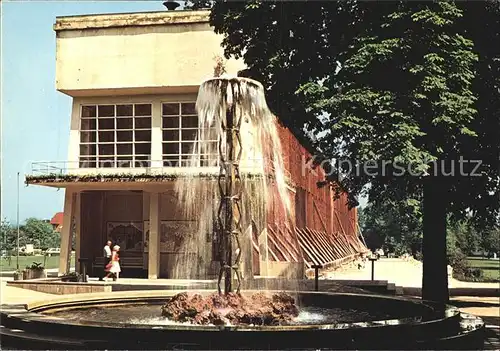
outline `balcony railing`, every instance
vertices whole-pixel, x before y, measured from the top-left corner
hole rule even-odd
[[[69,161],[40,161],[31,163],[31,175],[38,175],[57,174],[61,175],[70,174],[95,173],[151,173],[172,173],[184,171],[188,169],[202,169],[208,171],[219,170],[219,166],[217,160],[211,162],[201,161],[194,165],[189,162],[174,162],[166,160],[144,160],[135,162],[127,161],[119,161],[115,162],[103,161],[100,163],[95,162]],[[241,170],[257,169],[262,167],[262,159],[246,159],[241,161],[240,166]],[[266,161],[267,165],[266,169],[271,170],[272,166]],[[288,171],[284,173],[288,176]]]

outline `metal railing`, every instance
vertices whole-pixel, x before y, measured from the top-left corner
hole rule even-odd
[[[68,174],[67,170],[71,168],[70,164],[74,162],[66,161],[39,161],[31,163],[31,172],[33,175],[48,174]]]
[[[160,174],[183,173],[205,172],[209,173],[218,172],[219,168],[218,160],[202,161],[194,164],[188,160],[175,161],[163,160],[125,160],[119,161],[104,160],[100,162],[94,161],[37,161],[31,163],[31,176],[44,175],[62,175],[81,174],[104,173],[143,173]],[[242,161],[241,171],[244,172],[258,173],[258,169],[262,169],[262,159],[246,159]],[[272,172],[273,166],[267,161],[264,169]],[[290,177],[288,170],[285,170],[285,177]]]
[[[218,168],[217,164],[209,165],[202,167],[191,164],[187,162],[174,162],[166,160],[140,160],[132,161],[128,160],[116,161],[104,160],[99,162],[97,161],[40,161],[31,163],[31,171],[32,175],[65,175],[90,173],[157,173],[163,170],[167,173],[171,173],[175,169],[188,169],[199,168],[207,170]]]

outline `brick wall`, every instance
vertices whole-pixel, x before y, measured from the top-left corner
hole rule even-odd
[[[319,167],[312,169],[307,163],[312,157],[311,153],[302,145],[288,129],[278,124],[278,129],[282,147],[282,152],[285,169],[285,173],[289,178],[294,186],[295,192],[290,191],[290,199],[292,206],[292,223],[300,228],[307,227],[314,230],[332,233],[339,232],[344,232],[348,235],[356,237],[357,209],[349,210],[347,206],[347,194],[342,194],[340,198],[333,200],[334,194],[329,186],[318,187],[318,182],[325,181],[324,171]],[[274,188],[271,203],[268,209],[268,224],[273,227],[277,224],[283,223],[284,213],[278,202],[277,190]]]

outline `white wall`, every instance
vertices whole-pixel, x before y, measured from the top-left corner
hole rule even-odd
[[[220,35],[216,35],[208,23],[208,12],[202,11],[188,13],[166,12],[83,16],[58,18],[55,27],[57,33],[56,46],[56,88],[71,95],[86,94],[84,90],[126,89],[141,88],[158,89],[170,87],[197,86],[205,79],[212,77],[215,64],[214,57],[223,53]],[[228,60],[226,66],[228,73],[235,74],[244,67],[242,60]]]

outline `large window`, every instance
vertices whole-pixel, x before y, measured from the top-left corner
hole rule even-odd
[[[199,143],[196,143],[199,125],[194,103],[191,102],[187,103],[162,103],[162,131],[163,137],[162,154],[164,167],[183,167],[190,166],[190,159],[193,153],[199,154],[200,165],[205,166],[214,165],[217,161],[217,142],[216,138],[211,139],[204,147],[200,147]]]
[[[81,105],[80,132],[80,154],[79,163],[81,168],[110,167],[150,167],[152,104],[104,104],[102,105]]]

